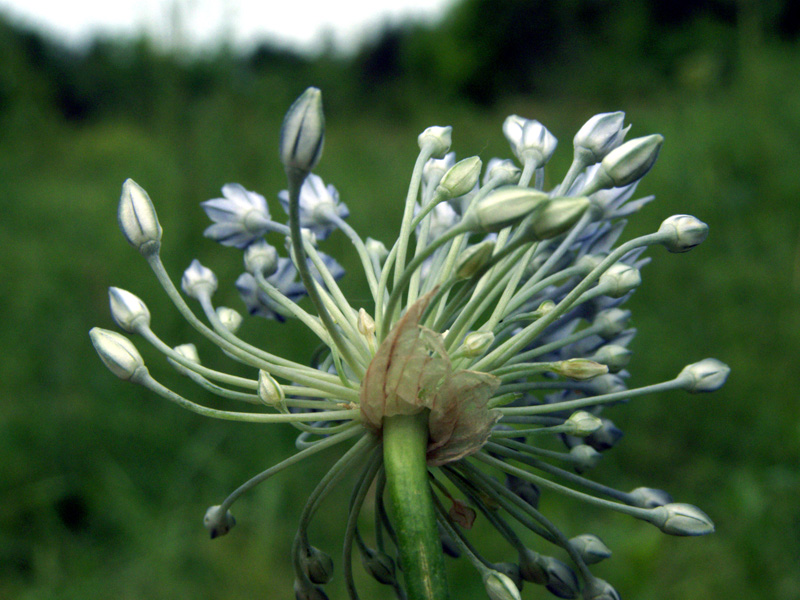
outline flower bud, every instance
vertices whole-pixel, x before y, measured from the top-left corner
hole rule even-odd
[[[583,534],[574,537],[569,540],[570,543],[581,556],[586,564],[595,564],[611,556],[611,551],[597,536],[590,534]]]
[[[594,320],[593,326],[598,326],[597,334],[605,340],[609,340],[614,338],[624,330],[631,315],[630,311],[617,308],[613,308],[599,312]]]
[[[198,299],[204,296],[210,296],[217,290],[217,279],[214,273],[209,269],[205,267],[195,258],[186,270],[185,270],[181,280],[181,286],[184,292],[189,296]]]
[[[596,377],[588,381],[583,388],[586,394],[591,395],[603,395],[621,392],[627,389],[622,378],[617,375],[609,374],[604,374]]]
[[[190,361],[195,363],[200,364],[200,358],[196,346],[191,343],[186,343],[173,348],[174,351]],[[191,370],[169,357],[167,357],[167,361],[171,365],[182,375],[190,377],[194,374]]]
[[[541,556],[540,563],[544,569],[547,578],[545,584],[546,589],[558,597],[568,599],[577,598],[579,591],[579,582],[576,574],[571,568],[562,562],[551,557]]]
[[[601,452],[608,450],[617,444],[624,434],[610,419],[601,418],[602,423],[602,427],[584,438],[585,443],[591,446]]]
[[[118,210],[118,222],[121,229],[128,242],[135,247],[145,256],[159,253],[162,230],[157,218],[153,204],[146,191],[131,179],[127,179],[123,185]]]
[[[259,370],[258,388],[257,392],[260,399],[265,405],[278,409],[285,403],[285,394],[282,387],[270,374],[263,370]]]
[[[661,233],[669,233],[671,237],[661,243],[669,252],[676,253],[687,252],[704,241],[708,234],[708,225],[691,215],[673,215],[662,222],[658,232]]]
[[[528,159],[533,160],[537,168],[548,162],[557,147],[557,139],[540,122],[523,118],[516,115],[511,115],[503,123],[503,133],[509,142],[514,153],[523,164]]]
[[[464,355],[471,358],[482,355],[491,345],[494,341],[495,337],[494,333],[490,331],[478,331],[468,334],[465,338],[462,346]]]
[[[695,536],[708,534],[714,532],[714,525],[710,518],[698,508],[690,504],[678,503],[672,503],[651,509],[652,516],[650,521],[665,533],[678,536]]]
[[[477,516],[476,511],[462,501],[457,499],[452,499],[452,504],[448,512],[448,516],[463,529],[471,529]]]
[[[424,130],[418,137],[418,144],[421,150],[427,146],[431,147],[431,158],[442,159],[446,155],[450,148],[452,140],[452,127],[448,126],[431,126]]]
[[[657,158],[664,139],[661,135],[656,134],[633,139],[616,148],[603,158],[600,167],[595,176],[596,182],[600,189],[612,187],[622,187],[638,181],[651,169]]]
[[[616,373],[625,368],[629,363],[632,351],[623,346],[612,344],[606,344],[598,349],[590,359],[606,365],[610,373]]]
[[[607,582],[601,579],[592,577],[586,584],[583,594],[585,600],[620,600],[620,597],[616,590]]]
[[[325,584],[329,582],[333,576],[334,566],[333,560],[331,556],[315,547],[309,545],[308,552],[301,555],[301,560],[303,568],[310,581],[315,584]]]
[[[579,381],[591,379],[600,375],[604,375],[609,371],[606,365],[588,359],[580,358],[574,358],[552,363],[551,372]]]
[[[486,166],[483,182],[485,184],[492,180],[498,180],[504,185],[516,185],[521,177],[521,170],[510,159],[504,159],[492,158]]]
[[[492,566],[493,569],[506,576],[512,581],[519,591],[523,590],[524,580],[521,574],[521,570],[518,564],[511,562],[501,562],[499,563],[494,563]]]
[[[90,330],[90,337],[94,347],[103,362],[115,375],[124,380],[130,380],[139,369],[144,367],[143,359],[136,348],[127,338],[115,332],[95,327]]]
[[[455,165],[455,152],[449,152],[442,159],[431,158],[424,163],[422,174],[422,181],[426,189],[434,189],[440,183],[446,172]]]
[[[540,489],[534,484],[525,480],[510,475],[506,477],[506,487],[512,492],[518,496],[523,500],[535,508],[537,508],[541,494]]]
[[[488,570],[484,575],[483,580],[485,588],[490,600],[522,600],[518,588],[510,578],[504,574],[494,570]]]
[[[640,487],[629,492],[629,499],[632,505],[642,508],[654,508],[672,503],[673,499],[671,495],[662,490],[652,488]]]
[[[731,370],[727,365],[716,359],[709,358],[687,366],[680,372],[678,377],[682,379],[686,382],[683,389],[691,393],[712,392],[717,390],[724,385]]]
[[[385,245],[379,241],[368,237],[365,242],[365,247],[368,254],[371,258],[375,258],[379,264],[382,264],[388,255],[388,251]]]
[[[576,155],[581,157],[587,166],[599,162],[612,150],[621,144],[630,126],[623,128],[625,113],[619,110],[618,112],[597,114],[588,120],[579,130],[573,139]]]
[[[603,424],[600,418],[592,414],[585,411],[577,411],[570,416],[563,424],[571,428],[567,434],[580,437],[589,435],[600,429]]]
[[[147,328],[150,323],[150,313],[143,301],[133,294],[125,290],[114,287],[110,287],[109,292],[110,308],[113,319],[123,330],[134,333],[139,326]]]
[[[361,308],[359,310],[357,324],[358,331],[363,335],[369,337],[375,334],[376,326],[373,318],[367,313],[365,309]]]
[[[296,600],[329,600],[329,598],[320,586],[309,585],[307,582],[295,579],[294,586],[295,596]]]
[[[280,158],[286,169],[292,169],[307,173],[315,167],[321,156],[324,142],[325,122],[322,105],[322,99],[320,90],[311,86],[292,104],[284,118],[280,135]]]
[[[526,581],[541,585],[545,584],[547,580],[547,574],[542,562],[542,557],[537,553],[525,547],[519,554],[519,562],[520,574],[524,581]]]
[[[565,197],[551,200],[533,217],[526,227],[525,235],[534,240],[544,240],[554,238],[569,230],[584,214],[591,204],[587,197]]]
[[[538,190],[516,186],[505,186],[498,189],[473,204],[465,215],[463,221],[478,231],[497,232],[521,220],[543,206],[548,200],[547,194]]]
[[[600,254],[588,254],[583,256],[576,261],[575,266],[579,267],[584,274],[588,274],[598,266],[606,257],[606,255]]]
[[[236,333],[240,327],[243,321],[242,315],[237,311],[228,307],[221,306],[216,308],[216,314],[223,326],[232,333]]]
[[[484,240],[483,242],[467,247],[461,254],[456,264],[456,277],[460,279],[466,279],[471,277],[481,269],[489,260],[493,254],[495,243],[491,240]]]
[[[255,276],[260,272],[264,278],[272,275],[277,271],[278,265],[278,254],[276,248],[266,242],[264,239],[249,245],[244,252],[244,262],[245,270]]]
[[[375,580],[384,585],[391,585],[393,586],[397,584],[396,573],[396,566],[394,560],[387,554],[383,552],[367,549],[362,555],[362,563],[365,569]]]
[[[473,190],[479,179],[482,166],[481,159],[475,156],[460,161],[447,171],[440,182],[437,190],[449,198],[457,198],[466,194]]]
[[[622,263],[616,263],[606,270],[599,278],[598,285],[602,287],[604,294],[612,298],[620,298],[641,284],[641,276],[638,269],[629,265]]]
[[[596,450],[587,444],[578,444],[570,449],[569,454],[573,461],[573,465],[578,472],[582,472],[594,468],[602,457],[602,455]]]
[[[208,509],[204,517],[204,526],[210,533],[211,540],[225,535],[235,526],[236,520],[228,509],[224,513],[221,506],[215,505]]]

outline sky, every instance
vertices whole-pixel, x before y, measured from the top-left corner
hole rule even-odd
[[[346,51],[355,47],[359,41],[388,21],[393,22],[406,18],[432,21],[440,17],[451,0],[147,0],[0,0],[0,12],[17,22],[41,30],[73,45],[81,45],[98,33],[105,35],[133,35],[145,32],[164,46],[177,44],[194,48],[213,47],[226,38],[244,50],[265,37],[300,51],[313,52],[319,50],[332,40],[336,48]]]

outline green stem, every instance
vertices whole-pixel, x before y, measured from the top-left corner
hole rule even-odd
[[[428,411],[415,415],[399,415],[384,418],[383,431],[384,460],[388,491],[392,503],[402,567],[409,600],[447,600],[448,594],[443,555],[428,478],[426,455],[428,436]]]

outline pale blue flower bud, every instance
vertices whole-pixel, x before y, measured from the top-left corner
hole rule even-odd
[[[191,343],[186,343],[174,347],[173,350],[188,360],[197,364],[200,364],[200,358],[196,346]],[[182,375],[189,377],[194,373],[189,369],[171,358],[167,356],[167,361]]]
[[[662,490],[644,487],[640,487],[629,492],[630,501],[635,506],[642,508],[653,508],[672,503],[673,499],[670,494]]]
[[[608,373],[608,366],[588,359],[580,358],[573,358],[553,363],[551,370],[552,372],[578,381],[587,380]]]
[[[321,156],[324,142],[325,122],[322,104],[322,97],[319,89],[310,87],[294,102],[285,115],[280,134],[280,158],[285,168],[307,173],[313,170]]]
[[[511,580],[519,591],[523,590],[524,580],[521,574],[521,570],[518,564],[511,562],[499,562],[491,565],[493,569],[506,576]]]
[[[599,278],[598,285],[602,286],[605,295],[614,298],[620,298],[637,287],[641,282],[641,275],[639,269],[623,263],[616,263],[607,269]]]
[[[692,393],[711,392],[718,390],[724,385],[730,372],[730,368],[727,365],[716,359],[708,358],[693,364],[687,365],[680,373],[678,377],[686,381],[684,389]]]
[[[573,140],[576,156],[583,158],[584,164],[589,165],[599,162],[612,150],[621,144],[630,126],[623,128],[625,113],[618,110],[618,112],[597,114],[591,118],[579,129]]]
[[[618,593],[610,584],[603,580],[598,578],[592,578],[587,582],[583,593],[584,597],[584,600],[620,600],[620,597]]]
[[[272,275],[277,271],[278,263],[278,254],[276,248],[266,242],[263,239],[248,246],[244,253],[244,265],[247,272],[255,275],[261,273],[265,278]]]
[[[449,152],[442,158],[432,158],[427,160],[423,168],[422,176],[424,185],[429,189],[435,188],[440,182],[449,169],[455,165],[456,161],[455,159],[456,155],[454,152]]]
[[[131,179],[127,179],[123,185],[118,211],[118,222],[121,229],[128,242],[135,247],[145,256],[158,253],[162,232],[153,204],[146,191]]]
[[[236,333],[240,327],[243,321],[242,315],[237,311],[228,307],[221,306],[216,308],[216,314],[223,326],[232,333]]]
[[[586,564],[595,564],[603,560],[608,558],[612,555],[611,551],[597,536],[590,534],[584,534],[573,537],[569,540],[570,544],[577,550]]]
[[[714,525],[710,518],[698,508],[690,504],[678,503],[671,503],[652,509],[652,517],[650,521],[665,533],[678,536],[695,536],[708,534],[714,532]]]
[[[204,526],[210,533],[211,539],[225,535],[235,526],[235,519],[229,510],[223,512],[221,506],[216,505],[209,508],[205,514],[204,519]]]
[[[590,446],[586,444],[579,444],[571,448],[569,452],[570,455],[574,461],[575,468],[580,472],[594,468],[602,457],[600,453]]]
[[[127,338],[115,332],[95,327],[90,330],[90,337],[94,347],[104,364],[118,377],[124,380],[130,380],[140,368],[144,367],[143,359],[136,348]]]
[[[491,600],[522,600],[518,588],[510,578],[504,574],[494,570],[489,570],[484,575],[483,580],[486,591]]]
[[[397,584],[396,573],[396,566],[394,561],[387,553],[368,549],[362,553],[362,563],[365,569],[375,580],[384,585],[391,585],[393,586]]]
[[[385,245],[378,240],[368,237],[365,242],[365,247],[368,254],[371,258],[375,258],[378,264],[382,264],[387,257],[389,252]]]
[[[259,370],[258,387],[258,396],[263,403],[268,406],[279,409],[285,404],[285,394],[282,387],[270,374],[263,370]]]
[[[523,118],[516,115],[511,115],[504,121],[503,132],[510,144],[513,152],[523,164],[528,158],[532,159],[537,167],[541,167],[549,161],[557,146],[557,139],[540,122]]]
[[[457,163],[447,171],[441,180],[437,189],[441,193],[450,198],[457,198],[471,192],[475,187],[478,182],[482,165],[481,159],[475,156],[462,160]]]
[[[661,223],[658,233],[670,233],[670,238],[661,243],[666,247],[669,252],[678,253],[687,252],[704,241],[708,234],[708,225],[691,215],[673,215]]]
[[[613,308],[602,311],[598,313],[594,320],[593,325],[598,326],[598,335],[606,340],[610,340],[614,338],[624,330],[631,315],[630,311],[617,308]]]
[[[301,557],[302,566],[310,581],[315,584],[325,584],[329,582],[333,576],[334,566],[333,559],[326,553],[313,546],[308,546],[308,554],[303,553]]]
[[[491,345],[496,337],[492,331],[479,331],[468,334],[464,339],[463,346],[462,346],[464,355],[468,357],[476,357],[482,355]]]
[[[527,548],[524,548],[519,554],[519,560],[520,574],[523,580],[537,584],[542,585],[547,582],[547,573],[542,563],[542,557],[537,553]]]
[[[592,414],[585,411],[577,411],[570,416],[563,424],[570,428],[568,432],[571,435],[581,437],[589,435],[600,429],[603,424],[600,418]]]
[[[443,159],[449,150],[452,142],[452,126],[432,126],[425,129],[418,137],[418,145],[421,150],[430,146],[432,158]]]
[[[113,319],[123,330],[133,333],[137,331],[138,327],[148,327],[150,323],[150,313],[147,307],[142,300],[133,294],[125,290],[114,287],[110,287],[109,292],[110,308]]]
[[[576,598],[579,592],[579,582],[576,574],[571,568],[562,562],[552,557],[541,556],[539,560],[545,572],[546,576],[545,588],[557,597],[567,599]]]
[[[198,299],[205,295],[210,296],[216,291],[218,283],[215,275],[211,270],[204,266],[195,258],[186,270],[185,270],[181,280],[181,286],[184,292],[189,296]]]
[[[601,418],[602,423],[602,427],[588,436],[584,438],[585,443],[590,445],[597,450],[601,452],[608,450],[617,444],[624,434],[610,419]]]
[[[460,256],[456,264],[455,274],[458,279],[466,279],[472,277],[482,267],[488,262],[492,255],[494,250],[495,242],[491,240],[484,240],[483,242],[467,247]]]
[[[591,358],[593,360],[606,365],[610,373],[616,373],[625,368],[629,363],[632,351],[623,346],[612,344],[606,344],[598,349]]]
[[[548,200],[547,194],[536,189],[513,186],[505,186],[498,189],[471,205],[470,209],[464,217],[464,222],[476,230],[488,232],[496,232],[523,219],[537,209],[541,208]]]
[[[575,224],[591,205],[589,199],[585,197],[571,197],[567,198],[557,198],[549,201],[535,216],[527,226],[524,235],[530,239],[539,240],[551,239],[566,232]]]
[[[601,162],[600,167],[595,174],[597,184],[600,188],[621,187],[635,182],[642,178],[652,167],[656,160],[664,140],[663,136],[656,134],[633,139],[612,150]]]
[[[505,185],[513,185],[517,184],[521,176],[521,170],[514,164],[512,160],[506,159],[492,158],[488,163],[484,173],[483,183],[485,184],[494,179],[498,179]]]

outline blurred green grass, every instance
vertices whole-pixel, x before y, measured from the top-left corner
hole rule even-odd
[[[197,202],[217,196],[221,185],[234,180],[267,196],[274,214],[281,214],[274,196],[283,186],[276,146],[282,113],[260,95],[222,92],[167,115],[157,128],[120,118],[73,125],[47,115],[24,115],[0,137],[0,195],[4,207],[0,238],[0,297],[3,397],[0,412],[0,597],[31,599],[126,598],[234,598],[290,595],[288,550],[302,502],[332,459],[319,459],[280,475],[236,504],[239,525],[233,534],[211,543],[200,523],[203,513],[238,484],[292,452],[292,430],[211,422],[186,414],[111,376],[97,359],[86,334],[93,325],[112,328],[105,289],[112,284],[141,295],[153,312],[154,328],[171,344],[197,340],[164,298],[140,258],[117,231],[115,212],[121,182],[130,176],[150,191],[164,229],[164,258],[175,279],[194,257],[215,270],[221,281],[217,302],[242,309],[232,284],[241,269],[240,254],[201,237],[207,222]],[[709,89],[678,88],[613,104],[594,99],[515,97],[487,110],[433,98],[398,117],[386,112],[349,109],[345,99],[334,98],[320,175],[338,188],[357,230],[388,243],[394,237],[420,130],[433,123],[454,125],[454,148],[460,157],[510,155],[499,127],[511,112],[543,121],[562,141],[550,174],[566,170],[571,136],[589,115],[606,110],[626,109],[633,135],[661,132],[667,141],[658,163],[638,190],[658,197],[626,228],[625,238],[654,230],[666,215],[691,212],[711,225],[709,240],[689,255],[669,255],[655,248],[641,287],[629,303],[639,333],[633,345],[633,386],[672,378],[684,364],[713,355],[733,369],[727,387],[712,396],[663,395],[608,412],[627,435],[597,470],[596,477],[626,490],[642,485],[667,489],[679,500],[698,504],[717,522],[715,535],[690,540],[665,537],[646,525],[550,496],[545,507],[570,535],[590,531],[600,534],[616,554],[595,572],[613,583],[624,597],[652,600],[717,597],[792,600],[800,587],[800,416],[796,377],[800,330],[800,146],[800,51],[763,48],[728,86]],[[302,334],[293,326],[249,320],[243,335],[267,348],[302,360],[309,344],[284,342]],[[312,536],[336,557],[346,494],[339,492],[320,512]],[[343,286],[352,298],[368,297],[347,241],[337,234],[324,247],[350,269]],[[451,573],[458,599],[484,598],[478,577],[460,562]],[[180,389],[191,389],[140,344],[153,373]],[[201,344],[201,355],[213,364],[229,365]],[[496,560],[512,559],[499,543],[489,554]],[[360,577],[367,597],[387,597]],[[343,597],[342,577],[337,577],[332,597]]]

